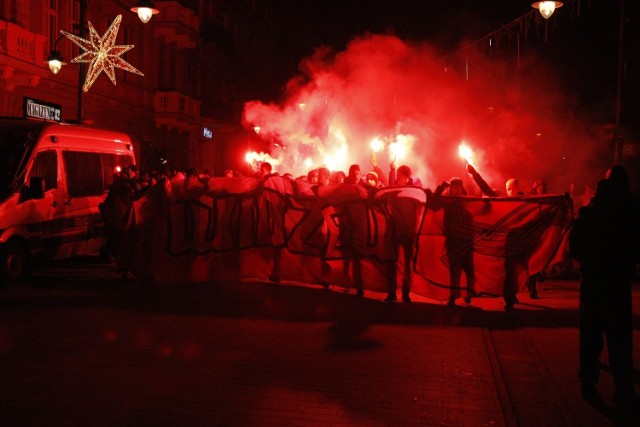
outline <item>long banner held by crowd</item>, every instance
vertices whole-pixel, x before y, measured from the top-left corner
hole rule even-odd
[[[371,291],[386,292],[389,283],[400,283],[409,278],[414,292],[433,299],[447,299],[452,289],[470,289],[476,295],[501,296],[505,276],[511,268],[518,278],[518,288],[524,287],[528,276],[562,261],[572,216],[572,201],[566,196],[503,198],[454,198],[436,195],[417,187],[393,187],[371,190],[359,185],[346,184],[319,186],[300,180],[293,181],[279,176],[273,176],[263,181],[252,178],[211,178],[206,184],[189,187],[183,180],[154,186],[132,203],[117,196],[113,189],[101,208],[118,267],[155,283],[172,282],[210,282],[249,279],[325,284],[352,287],[358,284]],[[460,280],[452,279],[451,270],[464,266]]]

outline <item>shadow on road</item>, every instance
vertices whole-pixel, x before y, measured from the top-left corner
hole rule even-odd
[[[351,359],[349,353],[354,353],[358,357],[374,353],[387,345],[377,326],[435,327],[440,326],[486,328],[490,333],[527,327],[538,328],[573,328],[578,334],[577,293],[575,285],[548,289],[548,293],[536,302],[536,309],[526,309],[533,301],[523,300],[522,308],[509,312],[483,309],[484,299],[474,300],[473,305],[451,307],[435,302],[424,302],[384,304],[380,295],[367,292],[365,299],[339,289],[326,290],[322,287],[297,284],[276,284],[259,282],[182,284],[155,286],[137,279],[121,280],[111,265],[85,260],[78,263],[63,263],[49,266],[34,274],[25,285],[0,288],[0,312],[25,314],[30,318],[30,312],[51,311],[55,319],[57,309],[95,310],[97,314],[87,329],[105,323],[112,330],[128,331],[137,338],[136,343],[147,342],[154,331],[169,327],[184,332],[172,316],[182,316],[194,321],[186,323],[196,328],[199,339],[184,348],[186,355],[213,354],[243,359],[233,383],[248,383],[262,389],[284,385],[288,389],[308,392],[305,388],[282,373],[282,366],[294,377],[302,377],[307,374],[308,360],[279,349],[277,343],[267,342],[253,350],[235,350],[238,354],[218,353],[218,342],[198,317],[222,319],[225,325],[227,318],[284,322],[286,331],[297,330],[295,323],[323,324],[319,333],[326,357],[332,362]],[[313,377],[313,389],[328,390],[327,395],[359,413],[366,413],[367,408],[357,396],[334,389],[332,376],[319,375]],[[618,410],[604,404],[594,407],[616,425],[626,425],[627,420]],[[368,366],[332,364],[328,369],[344,369],[358,377],[366,377]],[[138,314],[151,314],[144,324],[132,326],[130,322],[139,318]],[[219,408],[243,406],[228,398],[219,404]],[[233,342],[234,331],[223,330],[225,342]],[[100,343],[101,351],[116,351],[104,343]],[[374,392],[388,392],[384,387],[373,385]],[[73,312],[72,318],[82,318],[86,312]],[[640,384],[640,371],[635,371],[635,382]],[[92,336],[73,332],[69,336]],[[637,330],[639,319],[637,315],[633,319]],[[62,322],[61,331],[66,332],[66,323]],[[113,316],[112,310],[125,316]],[[255,373],[256,368],[261,370],[260,376]],[[164,359],[160,358],[155,363],[163,363]],[[106,317],[101,309],[108,310]]]
[[[122,281],[110,264],[97,264],[90,259],[77,262],[71,267],[63,263],[46,268],[33,275],[26,284],[17,287],[0,289],[0,309],[8,311],[41,309],[61,307],[99,307],[140,312],[162,313],[189,316],[214,316],[236,318],[251,318],[298,322],[336,322],[342,324],[339,334],[353,335],[367,325],[382,324],[477,326],[499,329],[508,329],[526,326],[550,328],[561,327],[577,327],[577,309],[564,309],[545,307],[536,310],[492,311],[480,309],[481,302],[474,305],[450,307],[435,301],[424,302],[385,304],[374,293],[374,298],[358,298],[354,294],[342,292],[342,287],[332,290],[300,284],[277,284],[256,282],[153,285],[134,278]],[[340,347],[341,337],[336,337],[336,348]],[[637,315],[634,323],[640,323]]]

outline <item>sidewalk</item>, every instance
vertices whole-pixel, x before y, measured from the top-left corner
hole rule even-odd
[[[329,291],[313,286],[256,283],[189,285],[154,288],[136,281],[120,282],[108,266],[100,266],[99,277],[57,275],[54,269],[43,273],[21,288],[0,289],[0,416],[3,425],[124,425],[301,426],[394,426],[398,425],[475,426],[587,426],[632,425],[638,422],[608,407],[596,409],[580,399],[577,377],[578,343],[577,319],[578,283],[571,281],[544,282],[538,300],[530,300],[525,293],[518,294],[521,302],[513,312],[503,312],[501,299],[474,299],[471,306],[450,307],[414,296],[414,304],[382,304],[383,294],[367,293],[362,301],[338,287]],[[634,285],[634,365],[640,368],[640,289]],[[609,403],[613,389],[610,373],[604,371],[598,388]]]

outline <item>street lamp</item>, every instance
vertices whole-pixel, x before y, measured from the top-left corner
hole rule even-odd
[[[132,12],[137,12],[142,22],[145,23],[149,21],[153,15],[158,14],[159,10],[154,7],[153,2],[149,1],[139,1],[136,7],[131,8]],[[46,60],[50,69],[53,74],[58,74],[62,67],[65,63],[60,53],[56,48],[59,41],[63,36],[60,36],[55,42],[52,50]],[[85,62],[79,62],[77,98],[77,122],[81,123],[83,121],[82,114],[83,88],[83,79],[85,72]],[[89,0],[79,0],[79,24],[77,36],[82,39],[85,37],[85,25],[87,9]]]
[[[143,23],[148,23],[152,16],[158,14],[159,10],[155,8],[152,1],[139,1],[138,4],[130,9],[132,12],[137,13],[139,18]]]
[[[63,65],[66,65],[60,52],[55,49],[58,42],[63,36],[61,36],[56,40],[53,50],[52,49],[46,61],[48,64],[50,70],[53,74],[57,74],[61,69]]]
[[[543,17],[546,19],[550,18],[553,13],[554,13],[555,9],[562,7],[563,3],[559,1],[540,1],[532,3],[532,7],[538,9]]]
[[[59,41],[65,35],[61,35],[56,40],[50,53],[46,61],[48,64],[50,70],[54,75],[59,73],[62,67],[65,63],[61,54],[56,48]],[[81,123],[83,119],[82,116],[82,90],[85,65],[84,63],[79,63],[77,99],[77,122]],[[86,20],[87,0],[80,0],[79,5],[79,18],[78,37],[84,37],[84,21]]]

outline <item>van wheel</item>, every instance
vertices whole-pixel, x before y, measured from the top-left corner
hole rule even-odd
[[[3,283],[8,284],[13,284],[21,282],[28,276],[29,253],[28,249],[24,243],[16,241],[9,241],[4,245],[0,251],[0,277]]]

